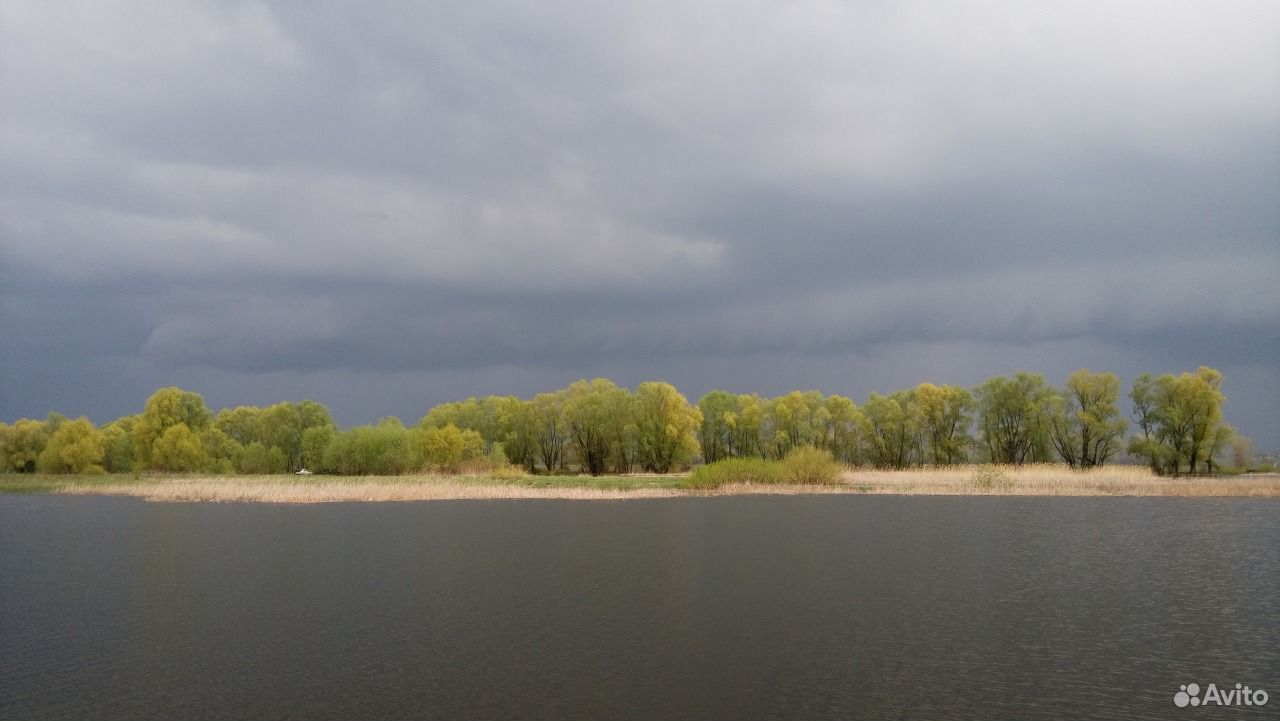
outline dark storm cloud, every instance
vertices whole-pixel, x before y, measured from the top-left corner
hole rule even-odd
[[[0,22],[0,357],[7,369],[0,417],[42,413],[67,398],[105,416],[130,411],[155,384],[186,381],[227,402],[267,402],[291,394],[329,395],[341,417],[365,420],[393,411],[377,404],[406,396],[423,403],[484,391],[527,393],[583,375],[615,374],[622,383],[663,376],[695,395],[721,382],[776,393],[775,383],[859,394],[929,380],[969,383],[1022,366],[1057,378],[1082,365],[1132,374],[1216,364],[1253,382],[1231,418],[1266,444],[1280,443],[1280,283],[1280,41],[1280,13],[1272,3],[1053,5],[643,3],[368,6],[240,3],[138,5],[6,3]],[[431,390],[396,393],[406,383]]]

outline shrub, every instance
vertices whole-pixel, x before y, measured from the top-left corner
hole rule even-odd
[[[755,458],[729,458],[695,468],[686,483],[688,487],[696,489],[713,489],[729,483],[747,483],[772,484],[785,482],[784,466],[781,462]]]
[[[491,478],[498,480],[516,480],[528,477],[529,473],[523,467],[508,463],[494,465],[486,471],[486,475]]]
[[[1006,489],[1012,487],[1014,481],[1000,468],[993,465],[986,465],[976,469],[970,479],[970,483],[977,488],[986,490],[999,489]]]
[[[810,446],[800,446],[789,452],[782,461],[783,473],[786,482],[797,484],[824,484],[835,483],[839,478],[843,468],[834,460],[830,452]]]
[[[460,462],[456,468],[457,473],[462,475],[479,476],[502,480],[508,480],[527,477],[529,473],[524,468],[510,464],[500,457],[490,456],[484,456],[465,460]]]

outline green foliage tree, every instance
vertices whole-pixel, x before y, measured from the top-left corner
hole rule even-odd
[[[768,407],[770,412],[770,456],[777,458],[785,457],[794,448],[805,445],[815,445],[815,414],[821,411],[822,395],[815,391],[804,392],[794,391],[786,395],[771,400]]]
[[[863,408],[866,432],[871,458],[875,465],[882,468],[905,468],[913,462],[913,454],[918,445],[918,436],[920,425],[919,409],[915,402],[914,391],[902,390],[887,396],[872,393]]]
[[[166,387],[158,390],[148,398],[143,412],[133,427],[135,455],[140,467],[162,470],[195,470],[195,468],[167,468],[167,464],[175,459],[157,461],[154,457],[155,447],[162,437],[172,428],[181,425],[193,436],[206,428],[212,419],[201,395],[174,387]]]
[[[570,433],[563,406],[563,392],[538,394],[529,402],[528,419],[532,440],[538,456],[549,473],[564,467],[566,458],[566,447]]]
[[[674,467],[688,463],[698,452],[697,432],[702,420],[701,412],[671,385],[664,382],[645,382],[638,386],[635,398],[636,449],[638,463],[648,472],[667,473]]]
[[[503,455],[512,463],[525,468],[531,473],[535,472],[539,456],[539,446],[537,442],[537,427],[531,401],[518,400],[509,415],[503,442]]]
[[[725,420],[731,431],[729,455],[733,457],[765,457],[764,437],[768,402],[755,394],[743,394],[738,396],[738,412],[726,414]]]
[[[705,463],[712,463],[734,455],[734,426],[741,409],[738,396],[722,390],[713,390],[702,397],[697,404],[703,419],[700,427],[698,437],[702,457]]]
[[[47,443],[50,435],[46,427],[46,422],[34,419],[20,418],[11,426],[0,427],[0,453],[5,463],[5,470],[22,473],[31,473],[37,471],[37,462]]]
[[[1139,458],[1145,458],[1153,472],[1164,473],[1172,451],[1161,441],[1166,428],[1162,420],[1161,401],[1161,386],[1152,375],[1144,373],[1134,380],[1130,395],[1133,406],[1133,416],[1141,435],[1135,435],[1130,441],[1128,449],[1131,454]]]
[[[215,425],[211,425],[201,430],[198,434],[206,456],[206,470],[219,473],[225,473],[234,472],[236,465],[236,460],[243,449],[242,445],[228,435]]]
[[[618,429],[611,435],[613,439],[609,455],[614,473],[631,473],[637,461],[637,446],[638,428],[635,422],[635,400],[633,395],[628,394],[624,399],[626,404],[624,410],[613,420]]]
[[[323,454],[322,465],[327,472],[343,475],[351,475],[356,474],[360,471],[356,466],[354,449],[356,429],[352,428],[335,432],[326,446]]]
[[[320,425],[307,428],[303,431],[301,443],[302,451],[302,467],[317,472],[333,472],[334,469],[325,466],[325,452],[337,432],[336,426],[330,425]]]
[[[1074,468],[1089,468],[1102,465],[1119,452],[1127,423],[1121,416],[1117,404],[1121,385],[1118,377],[1111,373],[1093,373],[1086,369],[1079,369],[1069,376],[1064,393],[1054,402],[1048,415],[1050,439],[1062,460]]]
[[[571,444],[583,468],[596,477],[608,469],[610,454],[626,453],[622,445],[624,430],[630,415],[631,397],[627,390],[606,379],[597,379],[590,381],[582,380],[574,382],[563,392],[563,411]]]
[[[921,443],[925,448],[924,455],[928,462],[934,465],[952,465],[965,460],[965,451],[971,441],[968,431],[972,423],[971,413],[974,407],[973,395],[966,389],[947,385],[937,386],[930,383],[922,383],[914,389],[914,402],[916,407]]]
[[[973,390],[927,383],[886,396],[873,394],[862,409],[846,397],[796,391],[771,399],[712,390],[693,407],[670,383],[643,383],[634,394],[606,379],[584,380],[525,401],[512,396],[476,397],[432,407],[412,432],[394,418],[344,431],[335,426],[327,408],[315,401],[283,402],[264,408],[242,406],[210,415],[200,395],[174,387],[158,389],[141,412],[96,429],[85,419],[70,420],[54,412],[43,420],[21,419],[10,425],[0,422],[0,472],[125,472],[131,470],[282,472],[301,468],[345,474],[399,473],[423,467],[453,468],[480,455],[552,472],[578,464],[589,473],[628,472],[635,467],[664,472],[688,463],[700,452],[707,463],[750,457],[779,460],[796,448],[814,448],[845,464],[871,463],[896,468],[923,463],[947,465],[965,461],[969,447],[983,460],[1000,463],[1046,462],[1054,451],[1068,464],[1086,468],[1104,463],[1115,457],[1126,425],[1116,409],[1119,381],[1112,373],[1073,372],[1061,393],[1046,385],[1041,375],[1025,373],[990,379]],[[1225,457],[1243,471],[1250,463],[1245,443],[1222,417],[1221,373],[1203,366],[1195,373],[1138,377],[1131,393],[1137,430],[1128,449],[1161,473],[1216,472]],[[969,436],[976,415],[978,441]]]
[[[175,425],[168,426],[163,433],[153,444],[150,461],[150,467],[157,470],[171,472],[189,472],[199,470],[207,464],[208,458],[199,436],[183,422],[179,422]]]
[[[480,433],[471,429],[460,429],[450,423],[442,427],[433,427],[425,429],[416,429],[414,440],[418,446],[417,455],[420,464],[435,469],[456,472],[463,462],[481,457],[484,453],[485,443]]]
[[[1130,441],[1129,450],[1135,455],[1146,459],[1155,472],[1170,474],[1186,472],[1212,471],[1216,454],[1221,453],[1229,443],[1229,435],[1224,431],[1221,410],[1226,398],[1220,389],[1222,376],[1216,369],[1201,366],[1196,373],[1164,374],[1157,378],[1144,374],[1135,380],[1130,396],[1133,402],[1135,420],[1141,433]]]
[[[103,464],[105,471],[112,473],[125,473],[134,470],[135,458],[132,429],[137,417],[132,415],[120,418],[100,428],[104,453]]]
[[[491,395],[483,397],[472,397],[460,402],[443,403],[431,408],[418,425],[423,428],[442,428],[451,424],[461,430],[472,430],[479,434],[484,443],[484,455],[492,455],[499,444],[509,444],[517,422],[521,401],[516,397]]]
[[[220,410],[214,419],[213,425],[242,446],[246,447],[254,442],[262,442],[264,438],[262,424],[262,408],[247,406],[238,406],[234,408]]]
[[[342,475],[398,475],[410,469],[413,461],[409,432],[397,419],[384,419],[375,426],[359,426],[346,431],[335,433],[324,454],[324,466]]]
[[[302,420],[297,405],[288,401],[275,404],[262,409],[260,419],[262,444],[268,448],[279,448],[286,459],[286,464],[291,471],[301,466],[301,439],[303,431]]]
[[[848,397],[833,395],[824,400],[824,413],[818,414],[821,426],[816,445],[829,451],[838,462],[854,465],[860,464],[862,459],[863,431],[866,426],[865,415]]]
[[[1011,378],[1002,376],[992,378],[977,387],[976,394],[981,440],[989,460],[994,463],[1022,464],[1027,463],[1042,463],[1050,461],[1049,417],[1059,396],[1040,374],[1019,372]]]
[[[335,425],[329,409],[323,403],[305,398],[296,405],[300,419],[301,427],[304,430],[316,427],[331,427]]]
[[[44,425],[44,432],[46,436],[46,440],[52,436],[64,423],[68,422],[68,418],[62,414],[57,412],[50,412],[46,417]]]
[[[38,457],[37,466],[41,472],[57,474],[101,473],[105,470],[101,466],[104,455],[102,435],[87,418],[82,417],[61,422]]]
[[[275,474],[282,474],[288,471],[288,460],[282,450],[274,446],[269,448],[259,441],[254,441],[242,448],[236,458],[236,469],[241,473],[258,475]]]
[[[262,410],[259,421],[261,426],[261,435],[264,445],[280,449],[286,459],[287,470],[294,471],[301,469],[303,465],[303,435],[309,429],[315,427],[331,427],[333,423],[330,413],[324,405],[312,400],[305,400],[299,403],[282,402]]]

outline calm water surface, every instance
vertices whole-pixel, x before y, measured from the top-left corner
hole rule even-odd
[[[292,506],[225,504],[156,504],[127,499],[0,495],[0,718],[745,718],[1280,718],[1280,503],[1268,500],[960,497],[753,497],[620,501],[480,501]],[[1176,708],[1172,694],[1189,681],[1267,688],[1273,699],[1262,709]]]

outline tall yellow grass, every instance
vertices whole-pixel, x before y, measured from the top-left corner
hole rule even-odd
[[[844,472],[839,483],[822,485],[727,484],[709,492],[664,488],[607,489],[580,487],[534,487],[499,479],[450,476],[330,477],[251,476],[154,478],[108,485],[70,485],[60,492],[71,494],[133,496],[153,501],[197,501],[303,503],[354,501],[415,501],[468,499],[552,499],[597,500],[691,496],[837,494],[1081,496],[1219,496],[1280,497],[1280,475],[1213,478],[1168,478],[1155,476],[1147,469],[1129,466],[1110,466],[1086,472],[1074,471],[1064,466],[963,466],[892,471],[854,469]]]
[[[347,477],[312,477],[303,482],[284,480],[280,476],[236,477],[218,477],[214,476],[171,479],[113,485],[70,485],[61,492],[70,494],[135,496],[152,501],[180,502],[185,501],[309,503],[357,501],[410,501],[484,499],[554,499],[597,500],[662,497],[680,495],[679,491],[651,488],[624,490],[572,487],[535,487],[477,479],[433,476]]]
[[[1085,471],[1074,470],[1064,465],[1045,464],[1018,466],[960,466],[903,470],[849,470],[842,477],[842,482],[868,493],[922,495],[1028,495],[1051,496],[1189,496],[1199,497],[1222,496],[1280,497],[1280,476],[1186,477],[1160,477],[1143,466],[1111,465]],[[993,475],[997,482],[987,484]]]

